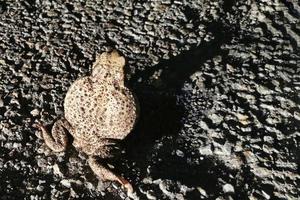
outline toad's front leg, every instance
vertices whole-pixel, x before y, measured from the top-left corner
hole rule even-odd
[[[43,138],[44,138],[46,144],[49,148],[55,152],[60,152],[65,150],[67,146],[68,140],[68,138],[66,130],[71,131],[72,128],[66,119],[60,119],[55,122],[53,126],[50,134],[45,127],[41,124],[37,124],[34,126],[40,129],[41,129]]]

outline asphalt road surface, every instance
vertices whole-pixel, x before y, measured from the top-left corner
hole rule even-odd
[[[87,157],[70,145],[66,152],[54,153],[44,144],[39,132],[31,126],[38,120],[51,126],[55,120],[63,116],[63,99],[71,83],[78,78],[89,74],[96,55],[107,50],[116,49],[127,59],[126,72],[126,82],[136,94],[141,104],[141,116],[135,129],[122,143],[123,153],[121,157],[111,160],[112,165],[134,185],[136,199],[299,199],[300,189],[300,39],[300,3],[296,0],[215,0],[107,1],[19,0],[1,0],[0,5],[0,199],[130,199],[118,183],[104,182],[97,179],[87,164]]]

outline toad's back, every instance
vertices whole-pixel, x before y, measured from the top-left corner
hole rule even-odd
[[[98,142],[102,138],[106,138],[123,139],[132,129],[135,123],[137,116],[137,112],[135,99],[131,92],[126,87],[115,87],[111,81],[105,81],[88,77],[84,77],[74,82],[67,93],[64,104],[65,113],[65,117],[74,129],[74,138],[77,139],[83,140],[88,143]]]

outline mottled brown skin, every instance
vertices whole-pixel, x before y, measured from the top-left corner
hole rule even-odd
[[[60,152],[66,150],[68,142],[66,130],[73,136],[74,140],[73,145],[78,149],[89,155],[88,163],[95,174],[103,180],[117,181],[127,188],[128,192],[133,192],[131,184],[120,176],[112,172],[104,161],[105,158],[112,157],[117,142],[127,136],[132,130],[137,119],[138,111],[138,105],[132,93],[124,84],[124,73],[125,59],[116,52],[118,51],[113,51],[109,53],[106,52],[97,57],[92,70],[92,75],[80,78],[73,83],[67,93],[64,102],[64,118],[55,122],[50,135],[43,126],[40,125],[45,142],[49,148],[56,152]],[[96,157],[100,158],[100,161],[96,161]]]

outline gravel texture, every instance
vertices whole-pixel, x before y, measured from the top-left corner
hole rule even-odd
[[[300,192],[300,95],[300,3],[295,0],[201,0],[179,1],[175,0],[147,1],[97,1],[1,0],[0,5],[0,195],[1,199],[130,199],[117,183],[99,182],[88,166],[85,155],[76,151],[74,147],[63,153],[53,153],[44,144],[38,131],[31,126],[38,119],[49,125],[63,115],[62,103],[69,86],[77,78],[88,74],[97,54],[112,48],[118,49],[127,59],[127,82],[137,94],[141,104],[141,116],[136,128],[123,143],[124,155],[111,161],[117,170],[133,183],[137,199],[298,199]]]

